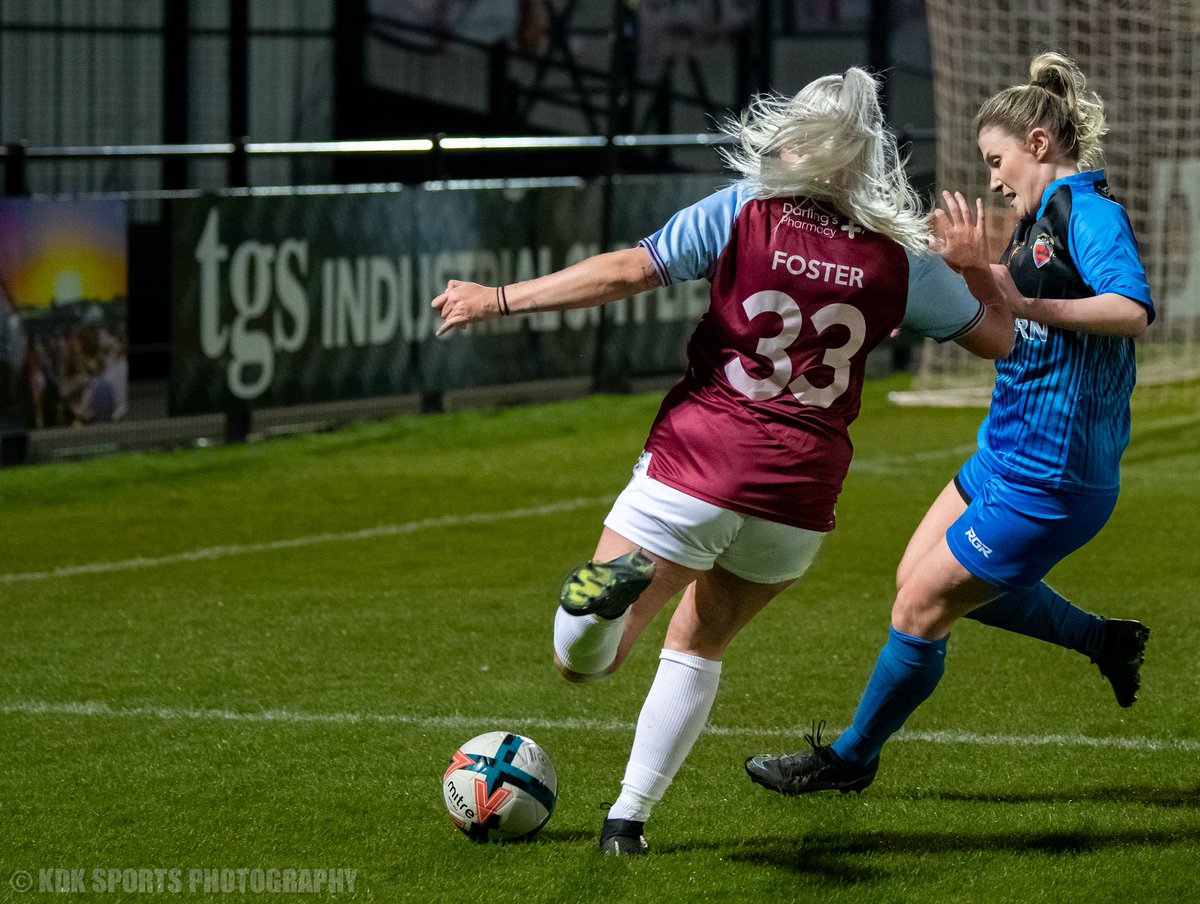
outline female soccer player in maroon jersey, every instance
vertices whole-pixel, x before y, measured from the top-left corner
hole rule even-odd
[[[900,325],[993,359],[1009,353],[1014,320],[990,293],[995,285],[987,267],[973,279],[980,301],[930,248],[926,219],[904,176],[893,136],[885,129],[874,79],[858,68],[816,80],[792,98],[760,96],[727,129],[736,143],[725,155],[741,180],[683,210],[634,248],[602,254],[552,274],[507,286],[492,287],[452,280],[432,304],[443,316],[439,332],[500,316],[602,304],[677,281],[704,278],[711,282],[710,305],[689,341],[687,372],[665,398],[630,481],[609,514],[592,560],[576,569],[563,585],[554,630],[556,662],[568,680],[601,678],[617,668],[648,623],[676,593],[684,592],[668,627],[657,676],[643,705],[623,786],[602,828],[600,849],[613,854],[644,853],[643,825],[699,735],[715,697],[724,650],[743,625],[806,570],[834,522],[834,507],[852,456],[848,427],[859,411],[867,354]]]

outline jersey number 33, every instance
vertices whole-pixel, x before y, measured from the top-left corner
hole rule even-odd
[[[751,377],[740,356],[736,356],[725,365],[724,374],[732,387],[753,401],[763,401],[776,397],[785,391],[789,392],[802,404],[822,408],[828,408],[849,386],[852,358],[862,347],[867,331],[865,319],[858,309],[849,304],[835,303],[819,309],[812,315],[811,322],[819,335],[833,326],[840,325],[848,329],[850,335],[842,345],[826,349],[821,363],[835,372],[829,385],[817,389],[803,374],[793,377],[793,368],[789,351],[801,333],[804,315],[796,301],[784,292],[769,290],[756,293],[743,300],[742,307],[751,322],[761,313],[773,312],[782,318],[782,327],[778,333],[759,338],[756,353],[770,362],[771,371],[762,378]]]

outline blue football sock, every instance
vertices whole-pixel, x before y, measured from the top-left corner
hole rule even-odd
[[[1087,612],[1072,604],[1042,581],[1035,587],[1026,591],[1012,591],[969,613],[967,617],[989,625],[1025,635],[1074,650],[1094,658],[1099,653],[1104,633],[1104,618]]]
[[[929,640],[903,633],[891,627],[887,642],[881,650],[851,725],[830,747],[846,763],[856,766],[867,765],[877,757],[885,741],[899,730],[909,716],[934,690],[944,671],[944,661],[948,638]]]

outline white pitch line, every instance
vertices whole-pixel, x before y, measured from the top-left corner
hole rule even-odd
[[[575,498],[541,506],[494,512],[483,512],[437,517],[340,533],[326,533],[257,543],[222,545],[155,557],[138,557],[122,560],[61,567],[46,571],[0,574],[0,585],[82,575],[116,572],[185,562],[202,561],[261,552],[299,548],[326,543],[357,541],[408,534],[429,529],[481,524],[561,513],[611,503],[612,497]]]
[[[148,719],[164,721],[201,721],[261,724],[391,724],[470,731],[481,731],[500,724],[519,731],[532,729],[611,732],[632,732],[635,724],[621,720],[517,718],[466,715],[460,713],[438,716],[398,713],[310,712],[282,709],[247,711],[177,707],[113,707],[101,702],[74,702],[15,701],[0,704],[0,715],[97,717],[115,719]],[[905,730],[896,735],[894,740],[949,745],[1008,747],[1026,746],[1107,748],[1140,752],[1159,751],[1200,752],[1200,740],[1183,738],[1117,737],[1093,737],[1075,733],[1040,735],[985,734],[963,731],[917,731]],[[759,736],[784,737],[798,743],[809,729],[802,727],[765,728],[709,725],[704,733],[719,736]],[[834,727],[829,733],[836,734],[841,730]]]
[[[223,545],[152,557],[136,557],[122,560],[65,566],[43,571],[0,573],[0,586],[84,575],[111,573],[180,563],[211,560],[248,554],[306,547],[325,543],[348,542],[407,534],[428,529],[488,523],[574,511],[586,507],[612,504],[612,496],[573,499],[541,506],[494,512],[480,512],[445,516],[339,533],[327,533],[256,543]],[[970,452],[973,445],[920,451],[909,455],[864,457],[856,462],[856,467],[866,471],[889,473],[903,466],[904,462],[917,462]]]
[[[895,736],[896,740],[922,741],[937,744],[961,744],[977,746],[1027,746],[1111,748],[1138,751],[1154,751],[1167,750],[1189,752],[1200,751],[1200,740],[1183,738],[1173,739],[1152,738],[1141,736],[1117,737],[1094,737],[1073,733],[1028,736],[1003,734],[982,734],[960,731],[905,731]]]

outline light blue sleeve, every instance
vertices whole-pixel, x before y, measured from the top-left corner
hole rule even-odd
[[[984,315],[984,307],[969,291],[963,278],[949,267],[941,257],[935,254],[916,254],[907,250],[909,265],[908,299],[902,325],[919,334],[944,342],[962,336],[976,326]]]
[[[1112,293],[1120,294],[1144,305],[1148,311],[1149,320],[1153,321],[1155,312],[1145,271],[1139,255],[1136,240],[1124,209],[1117,203],[1107,199],[1085,196],[1079,198],[1073,206],[1069,232],[1069,250],[1081,277],[1097,294]]]
[[[648,250],[662,285],[709,276],[718,257],[728,243],[734,221],[741,208],[749,198],[748,192],[739,185],[717,191],[696,203],[675,213],[662,228],[639,243]]]

